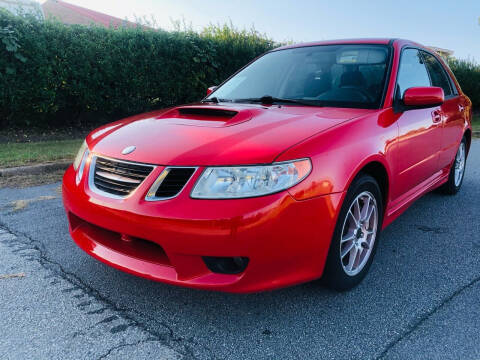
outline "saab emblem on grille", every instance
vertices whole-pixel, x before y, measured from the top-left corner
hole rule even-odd
[[[122,150],[122,154],[125,155],[132,153],[136,148],[136,146],[130,146],[126,147],[126,148]]]

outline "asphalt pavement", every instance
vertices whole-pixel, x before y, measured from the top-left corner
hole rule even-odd
[[[350,292],[335,293],[314,282],[272,292],[244,295],[211,292],[181,288],[137,278],[104,265],[79,250],[70,238],[58,184],[19,189],[5,188],[0,190],[0,359],[48,358],[53,359],[148,359],[451,359],[480,359],[480,140],[472,143],[463,189],[454,197],[433,193],[425,195],[383,232],[374,263],[362,284]]]

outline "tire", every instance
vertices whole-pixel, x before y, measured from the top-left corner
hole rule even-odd
[[[463,137],[458,149],[454,160],[451,167],[449,174],[448,181],[439,188],[439,191],[445,194],[449,195],[453,195],[457,194],[461,187],[463,183],[466,162],[467,152],[466,139],[467,138]],[[461,171],[458,174],[457,170]]]
[[[379,186],[374,178],[366,174],[360,174],[352,183],[343,202],[331,242],[322,279],[326,286],[337,291],[347,291],[360,283],[367,273],[373,260],[377,246],[383,218],[383,200]],[[365,221],[366,215],[371,210],[369,221]],[[368,202],[369,208],[363,208]]]

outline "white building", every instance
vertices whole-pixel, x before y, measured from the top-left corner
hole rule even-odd
[[[430,45],[430,49],[434,50],[436,52],[443,57],[447,59],[448,58],[452,56],[453,56],[454,51],[447,49],[431,46]]]

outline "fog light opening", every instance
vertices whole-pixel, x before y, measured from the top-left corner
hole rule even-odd
[[[249,262],[249,257],[203,257],[204,262],[209,270],[215,273],[228,274],[237,274],[243,272],[246,268]]]

